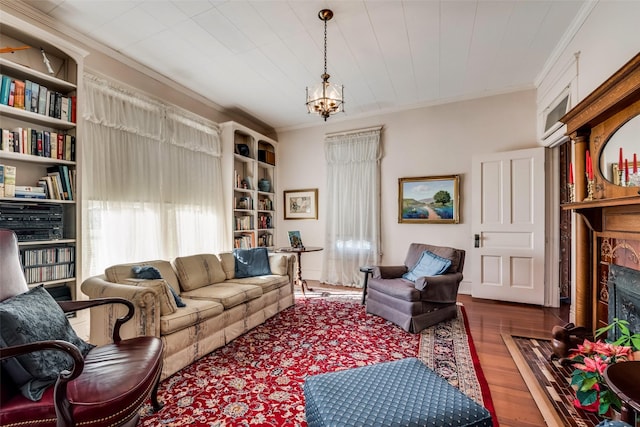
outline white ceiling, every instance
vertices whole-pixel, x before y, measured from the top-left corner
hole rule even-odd
[[[323,70],[323,23],[317,16],[321,8],[334,10],[334,17],[328,24],[328,70],[331,82],[344,85],[346,113],[334,116],[328,120],[345,119],[531,88],[559,44],[569,36],[569,29],[587,0],[332,0],[328,1],[310,0],[207,0],[25,0],[31,5],[64,24],[183,85],[226,108],[243,111],[278,130],[318,124],[320,117],[306,114],[305,87],[318,83]]]

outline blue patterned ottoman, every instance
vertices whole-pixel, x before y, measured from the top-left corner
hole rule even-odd
[[[401,360],[307,377],[304,383],[305,409],[306,417],[309,427],[341,427],[345,426],[378,427],[401,426],[405,427],[434,426],[492,426],[492,419],[488,410],[476,403],[442,378],[415,357]]]

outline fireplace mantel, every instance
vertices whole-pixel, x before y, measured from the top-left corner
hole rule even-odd
[[[561,121],[567,125],[567,134],[571,137],[575,175],[574,197],[577,202],[563,204],[561,208],[579,213],[575,218],[575,232],[572,237],[575,245],[574,261],[575,265],[575,305],[572,309],[575,323],[593,330],[607,322],[601,307],[602,269],[601,245],[604,239],[615,239],[627,242],[634,246],[640,244],[640,187],[622,187],[607,180],[600,169],[600,157],[609,139],[627,122],[640,114],[640,54],[638,54],[564,116]],[[587,151],[591,156],[593,164],[593,192],[589,201],[586,174]],[[632,151],[637,151],[633,140]]]

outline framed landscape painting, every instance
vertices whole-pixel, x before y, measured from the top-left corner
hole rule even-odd
[[[284,220],[295,219],[318,219],[318,189],[304,189],[302,190],[292,190],[284,191]]]
[[[459,175],[449,175],[447,176],[413,177],[409,178],[399,178],[398,223],[459,223]]]

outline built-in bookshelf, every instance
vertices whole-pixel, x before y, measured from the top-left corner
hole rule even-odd
[[[54,34],[3,11],[3,22],[0,28],[0,44],[4,47],[21,47],[12,53],[4,54],[0,58],[0,227],[13,229],[18,237],[20,254],[29,288],[42,284],[58,299],[84,299],[79,287],[81,282],[80,213],[79,157],[81,120],[78,113],[78,97],[84,58],[87,53]],[[80,336],[88,337],[88,311],[83,311],[70,321]]]
[[[232,248],[266,247],[272,250],[276,245],[275,237],[276,213],[276,154],[277,142],[263,135],[235,122],[226,122],[221,125],[223,145],[224,169],[223,173],[229,178],[230,185],[226,187],[225,196],[230,208],[232,221],[229,227],[229,243]]]

